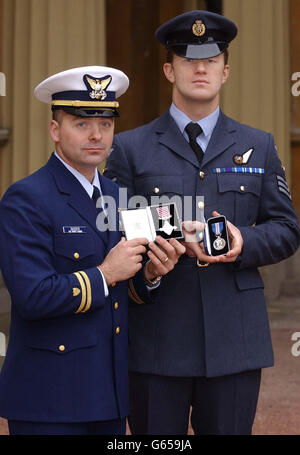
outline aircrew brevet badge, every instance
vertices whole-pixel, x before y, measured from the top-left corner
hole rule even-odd
[[[233,159],[234,163],[239,165],[246,164],[247,164],[250,159],[251,156],[254,150],[254,147],[252,147],[241,155],[234,155]]]
[[[85,84],[88,90],[92,90],[89,93],[90,98],[99,100],[103,100],[107,97],[106,90],[112,79],[112,77],[108,75],[103,78],[98,79],[86,74],[83,78]]]
[[[195,36],[203,36],[205,33],[206,29],[205,24],[201,21],[203,20],[196,20],[192,27],[192,31]]]

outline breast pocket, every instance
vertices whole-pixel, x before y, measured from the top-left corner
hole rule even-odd
[[[89,261],[91,257],[95,254],[95,243],[93,238],[88,234],[56,234],[54,241],[54,249],[55,257],[58,269],[62,266],[62,268],[67,265],[74,267],[74,270],[78,270],[78,264],[80,264],[80,267],[86,267],[90,266]]]
[[[162,176],[151,176],[141,177],[137,179],[135,184],[136,190],[136,194],[142,196],[147,200],[147,204],[154,205],[158,205],[164,203],[175,202],[170,199],[177,199],[181,200],[183,192],[183,180],[181,176],[160,175]]]
[[[233,223],[243,225],[252,225],[256,220],[258,212],[260,195],[261,191],[262,177],[261,175],[246,174],[217,174],[218,183],[219,203],[225,214],[231,212],[229,218],[233,220]]]

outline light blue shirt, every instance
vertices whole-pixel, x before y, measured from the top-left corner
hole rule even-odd
[[[90,198],[92,198],[93,193],[94,189],[93,186],[95,186],[99,189],[101,197],[102,199],[102,193],[101,188],[98,171],[96,167],[95,172],[94,178],[92,183],[90,183],[88,179],[75,169],[67,163],[58,155],[56,151],[55,150],[55,155],[62,163],[76,178],[87,192]],[[102,276],[104,286],[105,296],[106,297],[107,297],[109,293],[106,281],[102,272],[98,267],[98,269]],[[102,206],[103,210],[105,209]]]
[[[90,198],[92,198],[93,192],[93,186],[96,186],[99,190],[102,198],[101,184],[100,186],[100,184],[99,175],[96,167],[95,171],[94,178],[92,183],[82,174],[75,169],[67,163],[58,155],[56,151],[55,150],[55,155],[64,165],[76,178],[81,184],[84,188],[88,194]]]
[[[205,154],[205,152],[211,137],[213,131],[215,127],[219,117],[220,110],[219,105],[216,110],[208,116],[203,118],[197,122],[201,127],[203,131],[197,138],[197,141]],[[185,130],[185,126],[192,121],[186,114],[176,107],[173,102],[170,107],[170,114],[174,120],[178,127],[181,132],[187,141],[189,141],[188,136]]]

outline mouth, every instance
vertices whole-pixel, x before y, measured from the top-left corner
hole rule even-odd
[[[209,84],[208,81],[204,80],[197,80],[193,81],[193,84]]]
[[[84,150],[84,151],[97,153],[105,151],[106,150],[102,147],[86,147],[82,149]]]

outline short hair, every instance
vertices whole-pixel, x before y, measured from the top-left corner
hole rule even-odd
[[[173,61],[174,56],[174,52],[173,50],[169,48],[166,53],[166,62],[168,63],[172,63]],[[227,47],[223,53],[224,57],[224,64],[226,65],[228,64],[229,56],[229,52]]]
[[[52,112],[52,119],[56,121],[60,124],[62,121],[63,114],[62,116],[63,110],[61,109],[54,109]]]

